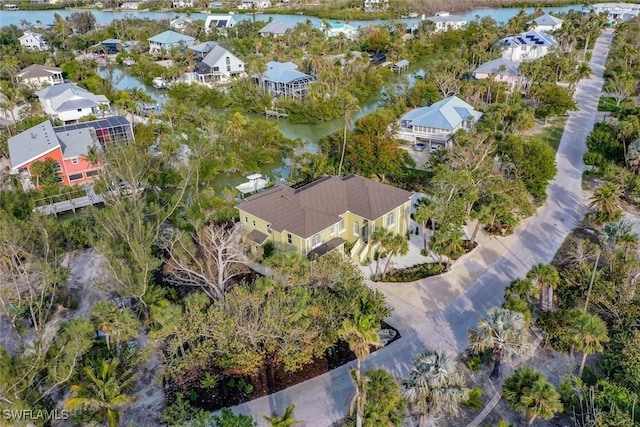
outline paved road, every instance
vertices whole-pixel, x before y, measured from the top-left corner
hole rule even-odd
[[[396,309],[389,322],[401,331],[403,337],[391,345],[372,354],[365,362],[364,369],[383,366],[399,378],[406,373],[415,354],[427,346],[449,350],[459,354],[467,345],[466,332],[488,308],[501,304],[505,287],[513,279],[524,276],[531,266],[537,263],[550,261],[566,236],[585,213],[585,202],[582,198],[581,179],[583,169],[582,156],[586,149],[585,140],[594,123],[597,105],[603,82],[605,51],[609,50],[613,32],[610,28],[597,39],[591,63],[592,76],[578,84],[575,96],[580,110],[569,115],[556,158],[558,169],[557,177],[549,184],[547,203],[537,211],[536,215],[518,229],[502,255],[479,276],[466,292],[458,297],[443,310],[435,315],[421,312],[401,298],[388,293],[388,301]],[[282,413],[291,402],[296,404],[296,418],[302,425],[323,427],[332,425],[344,417],[347,412],[349,399],[354,390],[349,375],[350,366],[346,365],[320,376],[277,393],[234,407],[234,411],[253,415],[260,425],[265,425],[262,416],[274,412]],[[469,262],[479,262],[468,257]]]

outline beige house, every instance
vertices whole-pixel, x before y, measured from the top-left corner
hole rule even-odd
[[[258,252],[261,246],[268,241],[272,242],[276,251],[295,251],[310,258],[316,255],[321,255],[335,249],[342,250],[346,242],[353,244],[351,251],[353,259],[360,262],[366,260],[372,252],[372,247],[369,237],[377,228],[385,228],[399,234],[405,234],[408,229],[412,193],[355,175],[351,175],[344,177],[331,176],[323,178],[297,189],[282,185],[253,196],[240,203],[237,207],[246,240],[251,246],[253,253]]]

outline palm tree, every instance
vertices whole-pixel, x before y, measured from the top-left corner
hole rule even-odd
[[[605,183],[595,191],[593,195],[590,199],[589,207],[595,209],[599,218],[604,221],[610,221],[616,218],[619,212],[620,195],[619,194],[619,187],[612,183]]]
[[[393,234],[393,236],[387,241],[386,248],[388,256],[382,273],[382,277],[384,278],[388,272],[389,267],[391,263],[391,259],[395,256],[400,255],[406,255],[409,251],[409,243],[405,236],[397,234]]]
[[[426,235],[428,221],[430,220],[433,225],[433,221],[432,219],[435,214],[435,204],[428,199],[421,199],[419,203],[416,205],[416,209],[414,212],[414,217],[415,221],[421,225],[423,237],[423,248],[427,257],[429,255],[427,233]],[[423,200],[427,200],[424,203]]]
[[[379,326],[373,316],[357,313],[353,319],[345,319],[339,333],[340,337],[348,343],[351,350],[356,356],[357,360],[357,369],[353,373],[355,382],[356,390],[351,407],[351,414],[353,414],[353,408],[355,405],[356,413],[356,426],[361,427],[365,403],[364,389],[361,377],[361,362],[365,360],[370,353],[371,346],[380,347],[382,344],[378,335]]]
[[[92,368],[87,366],[83,369],[84,379],[89,380],[84,384],[76,384],[71,386],[72,395],[64,404],[65,408],[73,410],[77,409],[90,411],[103,416],[106,424],[110,427],[117,427],[121,414],[121,409],[133,402],[134,398],[126,393],[126,389],[131,385],[134,379],[129,370],[119,375],[117,371],[119,362],[116,358],[108,361],[102,360],[99,372],[95,372]]]
[[[444,412],[455,417],[459,412],[459,404],[468,397],[469,390],[466,386],[464,376],[457,369],[455,360],[448,353],[427,349],[416,356],[414,364],[409,373],[409,378],[403,381],[403,395],[417,410],[420,417],[420,425],[424,424],[425,415],[433,415]]]
[[[284,414],[281,417],[275,414],[271,417],[264,416],[264,419],[270,423],[271,427],[290,427],[294,425],[295,419],[293,415],[295,410],[295,404],[290,404],[285,410]]]
[[[539,291],[539,303],[541,311],[546,312],[553,310],[553,290],[558,286],[560,279],[558,272],[553,265],[540,263],[531,268],[526,277],[531,280],[533,283],[538,285]]]
[[[517,369],[512,376],[506,379],[503,388],[503,395],[509,406],[513,409],[524,414],[528,419],[528,425],[532,425],[537,418],[547,419],[551,419],[555,414],[563,409],[559,394],[553,385],[547,380],[543,374],[533,368],[527,367],[523,367]]]
[[[341,176],[343,163],[346,149],[347,137],[347,130],[353,125],[352,118],[352,114],[361,110],[357,99],[351,93],[343,92],[337,96],[340,96],[343,115],[344,122],[343,137],[343,142],[340,159],[338,171],[338,176]]]
[[[490,349],[494,352],[494,367],[490,377],[497,378],[500,376],[500,368],[503,357],[517,357],[523,354],[528,348],[524,317],[522,313],[497,307],[494,307],[488,310],[488,317],[480,319],[476,328],[469,329],[468,334],[471,350],[480,353]]]
[[[369,238],[371,245],[375,248],[375,252],[374,256],[376,264],[373,280],[377,280],[380,272],[379,267],[380,259],[387,257],[387,247],[388,243],[393,236],[392,232],[386,229],[382,228],[378,228],[373,232]]]
[[[581,376],[585,365],[587,356],[603,350],[602,344],[609,341],[607,327],[604,321],[595,315],[592,315],[582,309],[575,309],[571,311],[572,326],[570,326],[571,340],[572,344],[575,348],[583,353],[582,359],[579,368],[578,377]]]

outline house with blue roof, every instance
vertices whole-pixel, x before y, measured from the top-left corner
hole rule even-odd
[[[551,52],[557,46],[557,42],[553,36],[543,32],[535,30],[531,30],[518,35],[506,37],[500,40],[499,44],[503,49],[502,57],[511,61],[519,62],[526,61],[530,61],[541,58]]]
[[[527,22],[530,26],[531,29],[543,32],[550,32],[555,31],[561,28],[563,23],[563,20],[548,14],[545,14],[535,18],[531,21]]]
[[[414,143],[425,143],[435,148],[445,147],[449,149],[451,136],[460,129],[470,130],[477,121],[482,117],[483,113],[476,110],[470,105],[455,95],[428,106],[415,109],[400,117],[399,122],[400,130],[395,137]]]
[[[148,40],[150,47],[150,53],[154,54],[155,53],[167,52],[175,48],[184,49],[194,44],[196,38],[170,30],[163,32],[146,40]]]
[[[301,98],[305,96],[308,91],[309,85],[315,83],[316,77],[304,73],[297,70],[298,66],[294,63],[290,62],[283,63],[274,61],[267,62],[267,70],[261,75],[264,90],[275,97],[279,97],[283,96],[288,97]]]
[[[201,60],[216,46],[218,42],[209,41],[201,43],[188,47],[188,48],[194,55],[197,60]]]

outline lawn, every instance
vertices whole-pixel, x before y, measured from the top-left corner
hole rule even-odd
[[[562,117],[558,117],[549,121],[549,122],[545,127],[541,129],[541,132],[526,137],[528,141],[536,140],[544,142],[551,146],[556,152],[563,134],[566,118]]]

